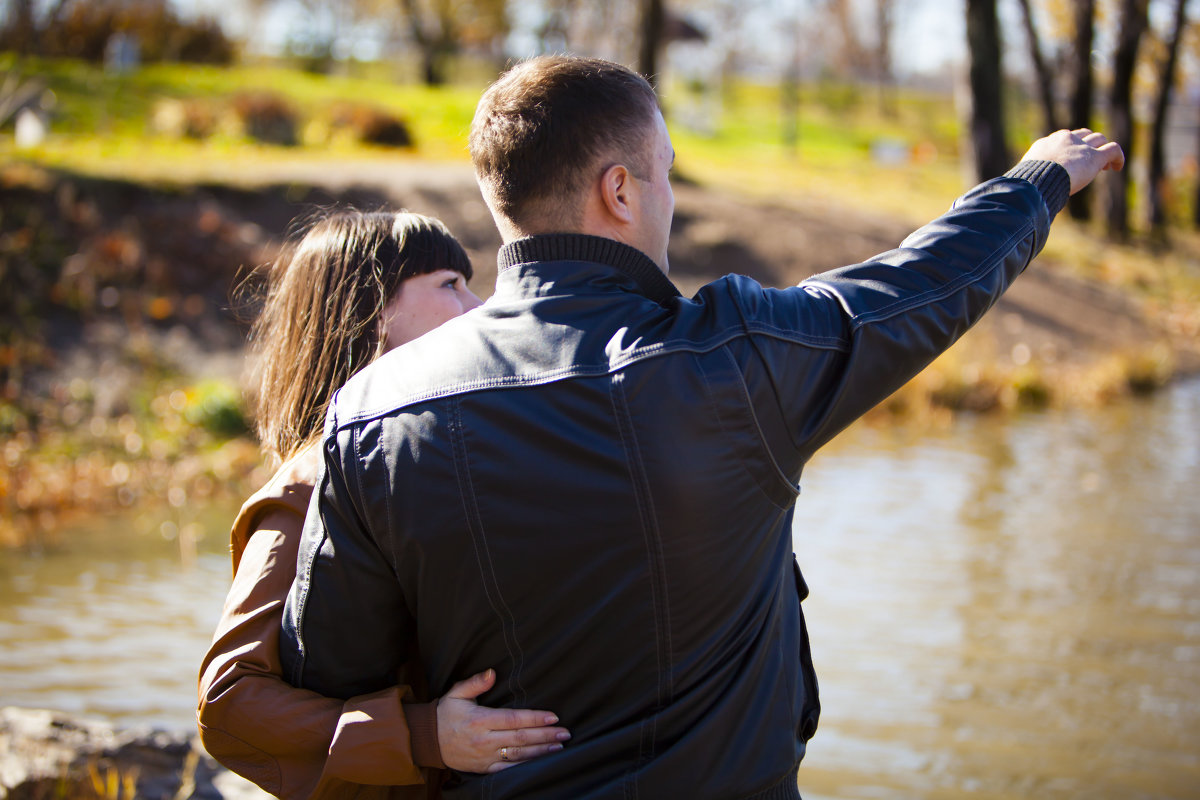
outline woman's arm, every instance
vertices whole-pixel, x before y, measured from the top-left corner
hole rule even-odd
[[[423,781],[420,767],[443,768],[443,749],[450,767],[464,771],[490,772],[557,750],[570,734],[552,724],[558,719],[547,712],[484,709],[472,699],[485,691],[495,678],[484,673],[455,685],[440,703],[416,703],[408,687],[395,687],[342,701],[290,686],[282,680],[277,648],[283,602],[294,576],[301,521],[296,511],[282,506],[264,516],[247,541],[212,644],[202,666],[199,688],[198,722],[204,747],[221,763],[280,797],[308,797],[341,781],[380,786],[418,785]]]
[[[323,778],[381,785],[421,784],[420,766],[441,767],[434,704],[402,705],[412,694],[402,686],[344,702],[292,687],[282,681],[278,657],[278,637],[283,601],[294,575],[300,520],[294,512],[282,508],[266,514],[246,544],[212,644],[202,666],[199,689],[198,723],[204,747],[221,763],[280,797],[309,797]]]

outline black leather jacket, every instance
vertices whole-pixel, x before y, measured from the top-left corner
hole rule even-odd
[[[500,677],[481,704],[554,710],[574,735],[563,751],[490,776],[459,776],[446,788],[446,797],[597,798],[795,798],[797,766],[817,723],[817,693],[799,601],[805,590],[792,556],[792,511],[803,466],[815,450],[929,363],[984,313],[1040,249],[1067,192],[1067,173],[1056,165],[1031,161],[965,195],[949,213],[911,235],[899,249],[781,290],[765,289],[745,277],[725,276],[686,300],[644,254],[613,241],[577,235],[534,237],[505,246],[495,294],[482,307],[381,358],[340,390],[327,421],[324,470],[310,510],[280,647],[291,682],[335,697],[362,694],[394,684],[398,666],[419,656],[437,696],[463,677],[493,666]]]

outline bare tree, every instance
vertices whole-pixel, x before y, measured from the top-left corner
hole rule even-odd
[[[1164,192],[1165,170],[1165,128],[1167,111],[1175,81],[1179,47],[1186,24],[1186,10],[1187,0],[1176,0],[1175,12],[1166,55],[1162,63],[1154,109],[1149,166],[1149,219],[1152,232],[1159,237],[1165,236],[1166,221]]]
[[[1197,182],[1196,193],[1193,208],[1193,226],[1200,229],[1200,182]],[[1200,152],[1197,153],[1198,160],[1200,160]],[[1200,137],[1197,138],[1197,143],[1200,144]]]
[[[8,18],[0,35],[0,47],[13,48],[20,56],[36,51],[37,27],[35,21],[33,0],[11,0],[8,4]]]
[[[894,116],[896,112],[891,44],[894,30],[897,4],[896,0],[875,0],[875,25],[877,37],[875,55],[876,78],[879,86],[880,111],[887,116]]]
[[[1038,93],[1044,120],[1044,133],[1051,133],[1059,128],[1055,102],[1054,79],[1046,63],[1034,18],[1030,0],[1019,0],[1031,59],[1034,68]]]
[[[665,0],[640,0],[640,32],[637,68],[653,85],[657,86],[659,70],[659,56],[664,42],[665,24]]]
[[[1001,175],[1010,165],[1006,144],[1002,89],[1001,46],[995,0],[966,0],[966,25],[970,64],[969,77],[972,105],[970,123],[970,130],[975,159],[976,177],[981,181]]]
[[[1113,58],[1113,75],[1109,98],[1109,137],[1125,147],[1127,155],[1131,150],[1133,133],[1132,98],[1132,86],[1138,50],[1143,34],[1148,26],[1148,0],[1121,0],[1117,43]],[[1110,172],[1106,179],[1108,204],[1106,218],[1109,237],[1120,240],[1128,236],[1128,184],[1127,171]]]
[[[1072,129],[1090,127],[1093,98],[1093,72],[1091,62],[1095,25],[1095,0],[1074,0],[1074,32],[1068,72],[1073,79],[1068,106],[1068,126]],[[1092,192],[1089,188],[1070,197],[1068,211],[1075,220],[1086,221],[1090,216],[1089,202]]]
[[[410,37],[420,53],[422,78],[427,85],[434,86],[447,83],[451,63],[467,43],[484,44],[506,34],[508,30],[507,5],[506,0],[400,0],[400,8],[406,19]]]
[[[458,23],[447,2],[424,3],[419,0],[401,0],[401,7],[406,17],[410,35],[420,54],[422,79],[428,86],[437,86],[446,83],[449,62],[458,51]]]
[[[855,20],[855,12],[852,0],[823,0],[822,14],[828,21],[830,35],[837,40],[833,53],[835,68],[843,77],[856,78],[863,78],[868,76],[874,71],[872,67],[875,60],[869,52],[868,47],[863,44]]]
[[[799,13],[789,21],[790,36],[788,64],[785,68],[781,88],[782,136],[784,146],[789,155],[794,156],[798,154],[800,134],[800,114],[801,106],[800,83],[804,42],[803,29]]]

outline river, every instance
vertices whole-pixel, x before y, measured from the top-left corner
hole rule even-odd
[[[946,430],[919,432],[857,425],[820,453],[805,472],[793,539],[812,594],[805,604],[822,691],[823,717],[799,776],[805,799],[1197,798],[1200,793],[1200,383],[1192,380],[1155,395],[1095,411],[1048,412],[1001,420],[962,417]],[[39,554],[0,553],[0,704],[55,708],[128,723],[181,728],[191,726],[196,668],[217,618],[230,570],[223,539],[234,508],[213,509],[195,518],[149,508],[61,533],[65,545]],[[195,555],[188,542],[200,533]]]

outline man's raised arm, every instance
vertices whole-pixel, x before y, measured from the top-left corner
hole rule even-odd
[[[986,313],[1043,247],[1052,221],[1070,195],[1084,188],[1104,169],[1120,169],[1125,161],[1120,146],[1095,131],[1059,131],[1036,141],[1019,164],[1002,178],[980,184],[961,197],[950,211],[914,232],[897,248],[860,263],[816,275],[789,289],[746,291],[743,296],[756,298],[747,315],[765,335],[758,338],[755,363],[765,370],[792,433],[795,452],[776,455],[784,463],[803,464],[819,447],[906,382],[951,345]]]

